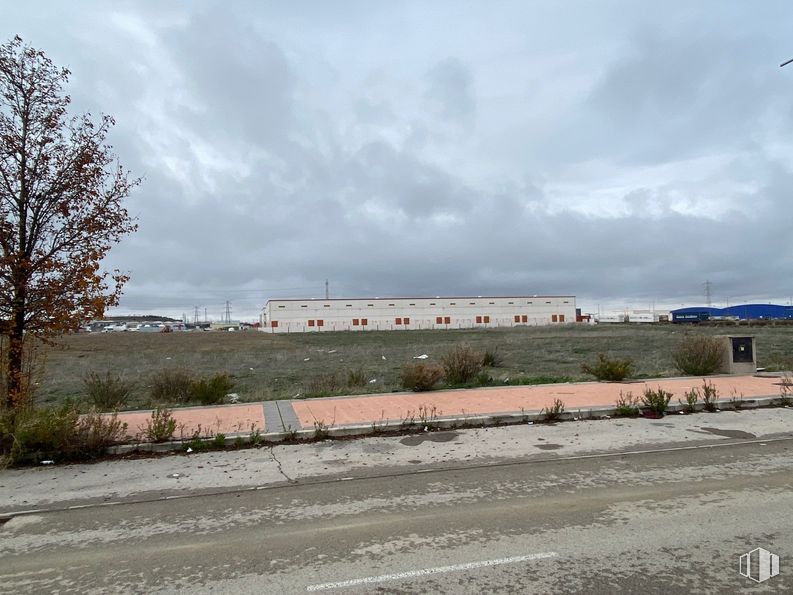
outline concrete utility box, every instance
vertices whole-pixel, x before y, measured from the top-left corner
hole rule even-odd
[[[756,360],[755,337],[720,336],[719,339],[723,342],[724,348],[724,353],[721,367],[718,371],[719,373],[734,374],[754,374],[756,371]]]

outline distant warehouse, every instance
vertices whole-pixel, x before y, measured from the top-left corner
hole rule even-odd
[[[679,323],[726,320],[793,320],[793,306],[770,304],[744,304],[724,308],[708,307],[690,307],[677,309],[672,311],[672,321]]]
[[[303,299],[269,300],[264,307],[261,318],[261,330],[280,333],[297,332],[436,329],[485,328],[558,324],[577,321],[575,296],[515,296],[511,297],[447,297],[425,298]]]

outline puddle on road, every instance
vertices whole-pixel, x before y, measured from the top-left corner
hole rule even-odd
[[[550,443],[549,444],[545,444],[533,445],[537,448],[538,448],[542,450],[554,450],[559,449],[563,447],[563,445]]]
[[[706,432],[712,434],[729,438],[746,439],[753,439],[757,437],[755,434],[739,430],[728,430],[706,427],[701,427],[698,432],[701,433]],[[693,432],[698,430],[689,430]]]
[[[426,441],[441,443],[449,442],[455,439],[460,435],[456,432],[440,432],[438,433],[430,433],[419,435],[408,436],[399,441],[400,443],[407,446],[416,446],[421,444]]]

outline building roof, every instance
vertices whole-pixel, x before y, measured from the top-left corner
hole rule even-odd
[[[345,301],[360,300],[377,301],[400,300],[406,300],[410,299],[423,300],[431,299],[448,300],[453,299],[457,300],[472,299],[524,299],[547,298],[575,298],[575,295],[529,295],[503,296],[481,295],[479,296],[406,296],[376,297],[354,297],[332,298],[272,298],[267,300],[267,302],[284,301],[292,302],[323,301]]]

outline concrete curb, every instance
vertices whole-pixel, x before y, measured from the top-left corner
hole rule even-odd
[[[417,432],[440,429],[444,430],[509,425],[543,423],[548,416],[541,410],[537,411],[496,413],[481,415],[451,416],[420,420],[409,423],[392,420],[379,421],[362,424],[304,429],[285,432],[270,432],[258,434],[245,433],[225,434],[225,446],[270,445],[287,442],[292,443],[308,442],[326,439],[339,439],[392,434]],[[136,453],[163,453],[184,451],[196,443],[195,439],[152,443],[120,444],[107,449],[109,455],[124,455]],[[725,411],[766,407],[785,406],[783,397],[778,396],[720,399],[715,401],[717,411]],[[607,419],[615,417],[616,406],[600,406],[583,409],[565,411],[558,416],[558,421],[575,421],[589,419]],[[686,404],[670,402],[666,414],[685,414]],[[212,447],[215,437],[198,438],[198,443]],[[694,407],[697,412],[705,411],[704,403],[700,402]]]

